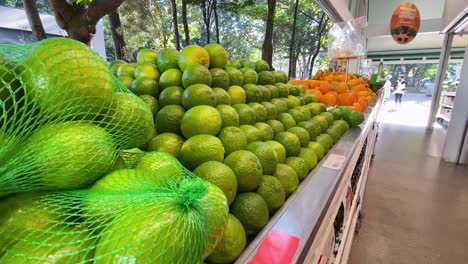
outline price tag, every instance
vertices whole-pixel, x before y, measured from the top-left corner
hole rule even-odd
[[[255,255],[249,264],[287,264],[291,263],[297,251],[300,241],[300,239],[285,232],[275,229],[273,229],[265,238],[260,245]]]
[[[331,169],[337,170],[341,170],[343,167],[346,157],[342,155],[332,154],[326,159],[326,160],[323,165],[325,167]]]

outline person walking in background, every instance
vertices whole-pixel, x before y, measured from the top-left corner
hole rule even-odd
[[[404,78],[404,75],[400,75],[397,84],[397,86],[394,92],[395,98],[395,104],[398,105],[398,103],[401,107],[402,97],[406,88],[406,82]]]
[[[384,103],[389,99],[391,94],[391,90],[393,89],[391,81],[392,76],[390,75],[388,75],[384,78],[385,82],[385,83],[383,87],[384,97]]]

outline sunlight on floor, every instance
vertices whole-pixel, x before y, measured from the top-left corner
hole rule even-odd
[[[381,122],[385,123],[403,125],[401,126],[425,127],[427,123],[430,109],[431,97],[427,97],[423,94],[411,93],[407,93],[403,96],[402,105],[395,105],[393,94],[387,101],[385,105],[383,110]],[[435,127],[441,127],[436,122]]]

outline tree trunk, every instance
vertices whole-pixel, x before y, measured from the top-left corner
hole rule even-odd
[[[180,45],[178,28],[177,13],[177,9],[176,0],[171,0],[172,15],[173,19],[174,33],[174,43],[177,50],[180,50]]]
[[[187,17],[187,0],[182,0],[182,16],[184,32],[185,40],[184,38],[185,46],[191,45],[190,44],[190,37],[188,24]]]
[[[110,26],[111,33],[114,45],[115,52],[116,58],[121,60],[124,59],[125,55],[125,42],[122,30],[121,20],[120,19],[119,13],[116,9],[116,11],[112,12],[108,15]],[[120,30],[122,32],[117,32]]]
[[[266,28],[264,40],[262,47],[262,59],[266,61],[270,66],[271,69],[273,69],[272,65],[273,49],[273,33],[274,19],[276,3],[276,0],[267,0],[268,6],[268,11],[266,24]]]
[[[214,0],[213,3],[214,14],[215,26],[216,42],[218,44],[220,43],[219,28],[218,18],[217,7],[217,0]]]
[[[312,76],[313,68],[315,61],[322,46],[321,42],[321,38],[325,30],[328,19],[324,20],[325,16],[325,13],[323,13],[318,26],[319,31],[317,41],[317,46],[315,47],[315,51],[312,57],[310,66],[309,71],[309,75]]]
[[[99,20],[106,15],[114,11],[122,4],[124,0],[115,0],[111,1],[107,0],[95,0],[89,5],[85,7],[85,6],[77,4],[70,4],[66,1],[62,0],[49,0],[55,16],[57,24],[60,28],[66,30],[70,38],[74,39],[91,46],[91,41],[96,31],[96,25]]]
[[[44,39],[48,37],[47,36],[42,24],[37,8],[36,4],[36,0],[23,0],[23,3],[24,7],[30,27],[36,41],[39,41]]]
[[[211,37],[210,35],[210,31],[211,13],[211,6],[209,2],[208,4],[208,8],[206,4],[207,1],[202,1],[201,8],[202,6],[203,19],[205,26],[206,30],[207,42],[208,45],[210,42]]]
[[[291,42],[289,50],[289,64],[288,75],[289,79],[297,77],[296,76],[296,72],[293,66],[293,62],[294,52],[295,38],[296,30],[297,16],[299,1],[300,0],[296,0],[294,9],[293,22],[292,34],[291,38]]]

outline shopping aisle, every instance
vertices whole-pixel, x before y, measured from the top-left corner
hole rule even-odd
[[[401,108],[395,108],[389,103],[384,110],[380,132],[375,150],[375,156],[370,171],[363,203],[364,219],[359,233],[354,237],[349,264],[399,264],[466,263],[468,256],[468,187],[468,167],[458,167],[440,160],[445,130],[439,127],[431,133],[425,131],[427,107],[429,98],[418,94],[406,94]]]

